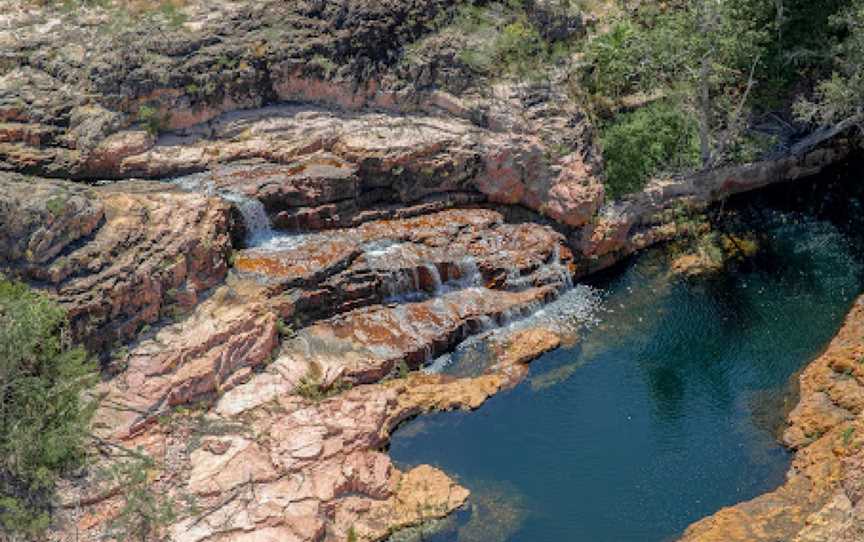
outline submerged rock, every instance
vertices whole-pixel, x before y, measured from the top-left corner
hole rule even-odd
[[[682,542],[751,542],[785,540],[796,542],[850,542],[861,539],[864,528],[864,518],[861,514],[861,503],[864,496],[864,470],[864,364],[864,298],[859,298],[849,313],[843,326],[823,354],[809,365],[800,376],[800,401],[789,415],[782,441],[796,452],[785,483],[775,491],[723,510],[690,526],[681,538]]]

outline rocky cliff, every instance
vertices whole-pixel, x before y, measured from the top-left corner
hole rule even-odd
[[[413,370],[472,334],[527,313],[559,295],[575,279],[678,233],[671,210],[700,209],[733,193],[812,174],[849,153],[854,143],[839,139],[767,162],[711,171],[684,179],[658,180],[622,202],[605,201],[602,160],[589,117],[573,98],[567,69],[551,64],[543,80],[481,75],[454,53],[453,36],[436,32],[453,12],[457,0],[228,1],[214,0],[165,3],[164,9],[72,2],[73,10],[8,0],[0,21],[0,269],[52,294],[68,309],[76,338],[102,356],[106,373],[95,430],[105,442],[141,448],[162,460],[154,481],[165,494],[196,497],[198,515],[184,514],[160,534],[178,541],[377,540],[400,527],[448,513],[466,501],[467,491],[429,466],[401,473],[383,452],[389,431],[403,418],[431,409],[476,408],[490,394],[517,381],[530,358],[558,344],[558,332],[543,329],[501,339],[500,361],[481,376],[465,379],[419,376]],[[59,540],[99,538],[124,502],[117,489],[88,478],[69,482],[54,536]],[[537,0],[532,13],[545,19],[550,41],[583,32],[585,18]]]

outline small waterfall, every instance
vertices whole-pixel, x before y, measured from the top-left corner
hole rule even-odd
[[[242,215],[246,231],[246,244],[251,247],[260,245],[273,239],[276,235],[272,228],[270,220],[263,205],[260,200],[232,192],[217,189],[211,172],[202,172],[180,177],[171,182],[182,190],[201,193],[208,196],[218,195],[236,206]]]
[[[441,293],[442,289],[442,280],[436,264],[427,262],[422,265],[422,266],[428,274],[431,285],[432,293],[434,295]]]
[[[531,274],[523,276],[517,268],[508,268],[505,280],[505,284],[508,289],[515,290],[520,290],[543,284],[560,283],[562,291],[571,289],[574,285],[571,273],[567,266],[562,262],[560,254],[560,248],[556,245],[546,261]]]
[[[275,235],[269,217],[263,204],[260,200],[239,195],[233,193],[223,194],[223,198],[235,204],[243,217],[244,222],[246,229],[246,241],[249,246],[257,246],[273,239]]]
[[[483,285],[483,279],[476,262],[475,258],[472,256],[467,256],[457,263],[459,274],[459,278],[453,282],[456,287],[465,288]]]

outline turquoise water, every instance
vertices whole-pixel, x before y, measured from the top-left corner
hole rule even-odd
[[[494,397],[477,412],[428,415],[403,425],[394,436],[389,453],[401,467],[429,463],[440,467],[473,491],[470,507],[422,538],[428,541],[491,542],[646,542],[674,540],[690,523],[734,503],[754,497],[781,484],[791,456],[776,441],[793,375],[826,346],[862,285],[860,199],[840,189],[834,199],[825,199],[826,183],[842,181],[833,176],[822,181],[774,190],[738,206],[737,225],[760,231],[762,255],[718,277],[684,280],[669,275],[667,258],[658,251],[648,252],[592,282],[603,294],[599,323],[583,331],[579,345],[546,354],[532,365],[530,377],[517,388]]]

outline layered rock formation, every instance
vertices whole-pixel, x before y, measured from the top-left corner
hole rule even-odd
[[[75,336],[107,362],[94,429],[106,447],[139,447],[160,461],[154,488],[165,495],[192,496],[199,504],[154,536],[171,536],[175,541],[379,540],[395,529],[446,514],[463,504],[469,493],[438,470],[423,466],[403,474],[383,452],[389,432],[404,418],[434,409],[476,408],[490,395],[522,378],[527,360],[559,344],[557,332],[535,328],[500,340],[498,363],[481,376],[461,379],[419,375],[415,370],[467,337],[530,312],[561,293],[575,279],[680,232],[670,212],[683,207],[697,210],[734,193],[810,174],[848,154],[852,142],[838,141],[768,162],[657,182],[622,202],[605,202],[601,160],[588,117],[569,95],[568,70],[550,66],[546,82],[483,78],[458,58],[451,37],[434,33],[451,15],[457,0],[232,1],[212,0],[173,2],[158,11],[126,1],[62,11],[23,0],[6,0],[0,23],[0,269],[47,291],[68,308]],[[99,538],[124,504],[117,487],[106,487],[93,474],[64,488],[65,507],[54,533],[56,540]],[[538,0],[532,12],[553,41],[581,33],[587,16]],[[177,413],[180,406],[197,409],[198,415]]]
[[[178,522],[161,534],[178,541],[327,540],[378,540],[395,529],[446,515],[463,504],[470,493],[436,469],[424,465],[401,473],[381,451],[392,429],[402,420],[429,410],[474,409],[503,387],[515,385],[527,372],[527,361],[560,344],[557,333],[542,328],[518,331],[499,339],[499,362],[479,377],[458,379],[417,373],[380,383],[356,387],[331,398],[308,399],[285,390],[269,396],[269,381],[256,374],[247,385],[256,388],[252,394],[227,392],[209,413],[196,416],[178,414],[165,417],[121,442],[156,457],[164,458],[156,482],[158,492],[181,499],[194,498],[196,511],[183,513]],[[94,479],[66,487],[65,533],[76,532],[85,539],[96,539],[121,509],[123,498]],[[57,532],[57,540],[63,540],[64,532]]]
[[[42,285],[52,292],[68,311],[73,331],[91,350],[98,352],[131,341],[142,327],[157,322],[161,318],[187,312],[195,306],[203,293],[224,280],[228,269],[227,259],[230,248],[229,229],[229,207],[222,201],[200,195],[155,189],[151,184],[124,183],[108,187],[92,188],[69,182],[39,180],[21,176],[2,175],[0,186],[0,265],[13,273]]]

